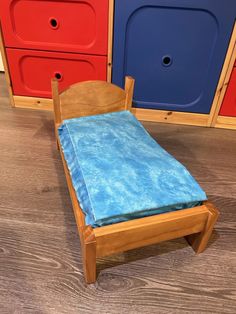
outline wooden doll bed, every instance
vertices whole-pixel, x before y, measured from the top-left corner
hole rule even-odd
[[[213,228],[218,216],[218,211],[210,202],[206,201],[200,206],[147,217],[95,228],[85,224],[85,217],[82,211],[76,195],[58,137],[58,128],[63,120],[79,117],[112,112],[123,110],[131,110],[134,85],[134,80],[130,77],[126,77],[124,90],[112,84],[101,81],[91,81],[74,84],[59,94],[57,80],[52,79],[52,87],[55,121],[55,131],[57,140],[57,144],[60,151],[77,225],[80,237],[83,256],[83,262],[85,279],[87,283],[94,283],[96,280],[96,258],[164,241],[181,237],[185,237],[196,253],[202,252],[205,248],[211,235]]]

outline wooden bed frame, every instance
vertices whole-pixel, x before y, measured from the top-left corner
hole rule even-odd
[[[124,110],[131,110],[134,85],[134,80],[130,77],[126,77],[124,90],[110,83],[99,81],[91,81],[74,84],[67,89],[59,93],[57,80],[53,79],[52,84],[55,124],[55,131],[57,140],[57,144],[60,151],[77,225],[80,237],[83,255],[83,264],[86,283],[94,283],[96,280],[96,258],[141,247],[168,240],[178,238],[184,236],[193,248],[197,254],[202,252],[205,248],[211,235],[213,228],[218,216],[218,211],[210,202],[206,201],[203,205],[187,209],[166,213],[95,228],[85,224],[85,218],[78,201],[72,183],[71,179],[58,138],[58,127],[64,119],[68,119],[78,117]]]

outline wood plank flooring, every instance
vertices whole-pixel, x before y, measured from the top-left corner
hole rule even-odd
[[[159,143],[171,153],[189,169],[206,191],[210,199],[219,207],[221,214],[209,246],[205,252],[197,256],[182,238],[98,260],[98,265],[100,273],[96,284],[87,286],[83,278],[80,244],[61,161],[55,144],[52,117],[52,113],[10,108],[4,77],[1,73],[0,78],[0,313],[37,313],[41,314],[110,313],[236,313],[236,131],[151,123],[145,123],[146,127]]]

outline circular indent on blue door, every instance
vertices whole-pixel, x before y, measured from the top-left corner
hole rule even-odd
[[[162,58],[162,65],[168,67],[166,66],[170,66],[172,64],[172,60],[173,61],[171,56],[169,55],[164,55]]]

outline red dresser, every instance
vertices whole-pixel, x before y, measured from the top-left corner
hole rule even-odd
[[[0,2],[0,13],[3,36],[10,75],[12,83],[13,95],[51,98],[51,89],[50,82],[52,77],[56,77],[59,80],[61,89],[77,81],[90,80],[106,80],[107,76],[108,32],[108,22],[109,0],[56,0],[47,1],[43,0],[5,0]]]

